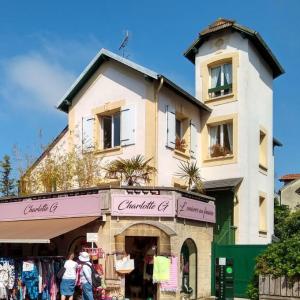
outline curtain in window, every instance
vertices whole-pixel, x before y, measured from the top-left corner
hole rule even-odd
[[[217,144],[217,138],[218,126],[213,126],[215,127],[210,127],[210,147],[211,147]]]
[[[224,85],[229,84],[233,83],[232,82],[232,64],[225,64],[223,65],[224,73]]]
[[[228,138],[230,147],[229,151],[230,150],[232,153],[233,149],[233,127],[231,123],[228,123],[226,127],[227,127]]]
[[[211,71],[211,88],[214,88],[221,85],[221,67],[215,67],[217,68],[212,68]]]

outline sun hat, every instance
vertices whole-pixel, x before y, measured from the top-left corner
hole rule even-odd
[[[80,261],[85,262],[86,262],[90,261],[90,257],[88,253],[86,252],[80,252],[79,257],[78,257]]]

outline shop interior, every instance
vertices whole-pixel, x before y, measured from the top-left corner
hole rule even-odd
[[[125,297],[134,300],[139,300],[146,299],[157,300],[157,284],[152,283],[153,265],[153,256],[157,254],[157,237],[144,237],[126,236],[125,243],[125,250],[135,262],[135,267],[134,271],[129,274],[125,275]]]

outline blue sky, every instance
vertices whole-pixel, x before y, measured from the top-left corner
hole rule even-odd
[[[299,86],[300,48],[299,32],[300,28],[300,0],[205,1],[193,0],[188,1],[170,0],[129,0],[125,1],[101,0],[96,1],[54,0],[28,0],[24,1],[2,0],[0,12],[0,118],[0,159],[5,153],[12,155],[13,146],[17,145],[23,152],[37,155],[40,150],[39,143],[49,143],[66,125],[66,115],[56,110],[55,106],[70,85],[97,52],[103,47],[118,53],[118,47],[127,28],[131,34],[127,50],[130,59],[169,77],[189,91],[194,94],[194,67],[182,54],[202,29],[219,17],[231,18],[244,25],[259,31],[285,69],[286,73],[274,81],[274,134],[285,146],[276,150],[275,178],[287,173],[300,172],[300,159],[299,150],[300,146],[299,131],[300,96],[297,90]]]

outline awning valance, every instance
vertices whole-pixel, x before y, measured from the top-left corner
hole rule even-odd
[[[50,243],[50,239],[61,235],[78,228],[91,222],[99,217],[83,217],[69,218],[51,219],[39,220],[17,221],[4,221],[0,222],[0,243]]]

